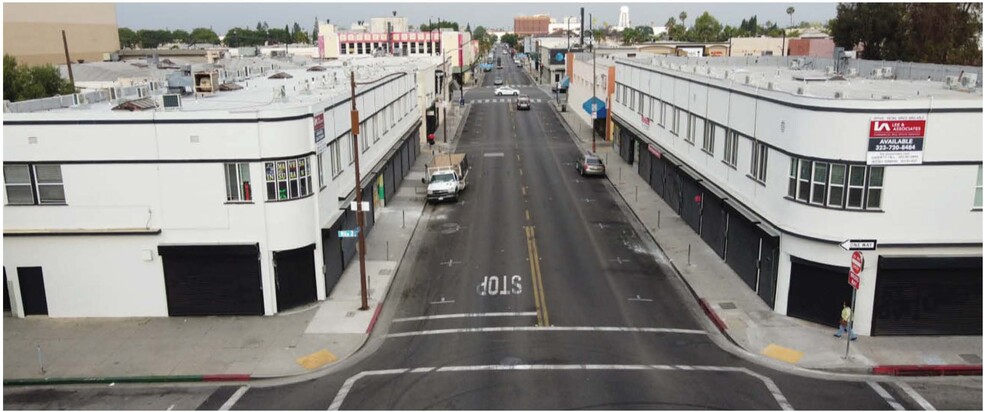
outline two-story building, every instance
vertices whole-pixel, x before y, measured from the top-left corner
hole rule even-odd
[[[852,264],[851,240],[867,240],[852,246],[865,249],[855,309],[856,330],[864,335],[980,335],[982,330],[982,95],[979,83],[980,68],[908,64],[904,74],[885,67],[875,71],[876,78],[857,76],[859,61],[850,61],[840,74],[825,67],[835,65],[832,60],[815,58],[806,62],[777,57],[703,59],[668,57],[616,59],[615,94],[609,113],[614,122],[613,143],[619,155],[637,168],[638,173],[761,299],[778,313],[836,327],[842,303],[851,304],[852,287],[848,282]],[[789,67],[815,67],[811,70],[793,70]]]
[[[379,208],[390,200],[419,153],[421,113],[415,58],[382,58],[339,61],[295,69],[264,68],[232,73],[221,71],[195,73],[195,94],[160,95],[161,88],[141,90],[134,100],[115,90],[68,100],[62,107],[4,113],[4,275],[11,308],[15,316],[102,317],[204,315],[270,315],[326,298],[357,251],[355,238],[339,238],[339,231],[356,229],[356,213],[349,208],[358,189],[369,204],[364,230],[370,231]],[[351,103],[349,77],[353,71],[359,84],[355,92],[361,132],[354,140],[350,124]],[[361,186],[355,187],[355,154],[361,159]]]

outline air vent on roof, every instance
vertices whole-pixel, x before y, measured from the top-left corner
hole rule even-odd
[[[962,73],[959,79],[959,82],[962,87],[970,89],[971,88],[976,88],[977,80],[978,77],[976,73]]]
[[[767,89],[770,90],[775,90],[775,87],[773,82],[768,82],[767,85]]]
[[[848,68],[847,75],[850,77],[854,77],[858,76],[858,69],[856,68]]]
[[[842,99],[846,97],[846,95],[844,92],[840,91],[836,91],[834,94],[834,98],[837,99]]]
[[[86,103],[86,100],[84,95],[80,93],[75,93],[77,94],[73,94],[73,105],[78,106]]]
[[[267,77],[270,79],[288,79],[293,78],[293,76],[287,73],[283,72],[279,72]]]
[[[172,109],[177,109],[181,107],[181,94],[166,94],[162,96],[162,105],[165,110]]]
[[[751,77],[750,75],[746,75],[744,79],[744,84],[749,85],[751,82]]]
[[[215,85],[218,83],[217,72],[199,72],[194,74],[194,88],[196,93],[208,94],[212,94],[218,91]]]
[[[309,68],[308,67],[307,71],[312,72],[320,72],[325,71],[328,69],[326,67],[322,66],[314,66]]]
[[[956,76],[946,76],[945,81],[945,85],[949,88],[951,89],[959,87],[960,83],[958,77]]]
[[[803,95],[805,92],[805,87],[798,87],[796,93],[796,94],[801,95]]]

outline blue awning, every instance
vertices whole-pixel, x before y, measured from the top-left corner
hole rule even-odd
[[[569,88],[569,85],[570,81],[569,77],[564,77],[561,81],[561,87],[565,89]]]
[[[585,101],[582,106],[585,111],[590,115],[592,112],[592,105],[594,105],[597,112],[597,119],[603,119],[607,117],[607,112],[605,104],[602,100],[596,97],[592,97]]]

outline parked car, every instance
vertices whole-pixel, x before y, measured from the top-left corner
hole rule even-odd
[[[515,96],[519,96],[519,90],[506,86],[502,86],[504,87],[499,87],[495,89],[494,94],[497,96],[511,95]]]
[[[604,176],[605,174],[605,167],[601,159],[596,155],[589,153],[579,155],[575,162],[575,167],[581,176],[591,175]]]
[[[528,96],[520,96],[517,100],[517,110],[530,110],[531,106],[530,97]]]

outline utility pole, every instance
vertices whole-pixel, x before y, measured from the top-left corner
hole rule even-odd
[[[71,62],[68,49],[67,42],[66,34],[64,30],[62,30],[63,43],[69,78],[74,94],[75,86],[74,79]]]
[[[363,228],[364,224],[361,183],[359,153],[358,143],[359,127],[359,114],[356,104],[356,84],[354,70],[351,70],[351,120],[352,142],[354,150],[355,181],[356,201],[359,261],[360,265],[361,301],[361,305],[360,310],[369,310],[368,302],[367,281],[365,267],[365,240]]]
[[[596,65],[596,59],[595,46],[593,40],[594,36],[593,29],[593,21],[589,21],[589,30],[591,33],[592,45],[591,43],[593,76],[592,87],[592,124],[591,122],[592,130],[591,129],[592,137],[592,153],[596,153],[596,140],[595,123],[597,119],[596,100],[597,102],[596,91],[597,87],[596,84],[597,80]],[[593,20],[592,14],[589,14],[589,19]]]
[[[447,60],[445,54],[445,50],[441,28],[439,28],[439,38],[441,39],[440,46],[442,61],[442,90],[449,94],[446,100],[442,95],[441,104],[442,102],[443,120],[443,142],[447,144],[447,107],[450,96],[448,76]]]

